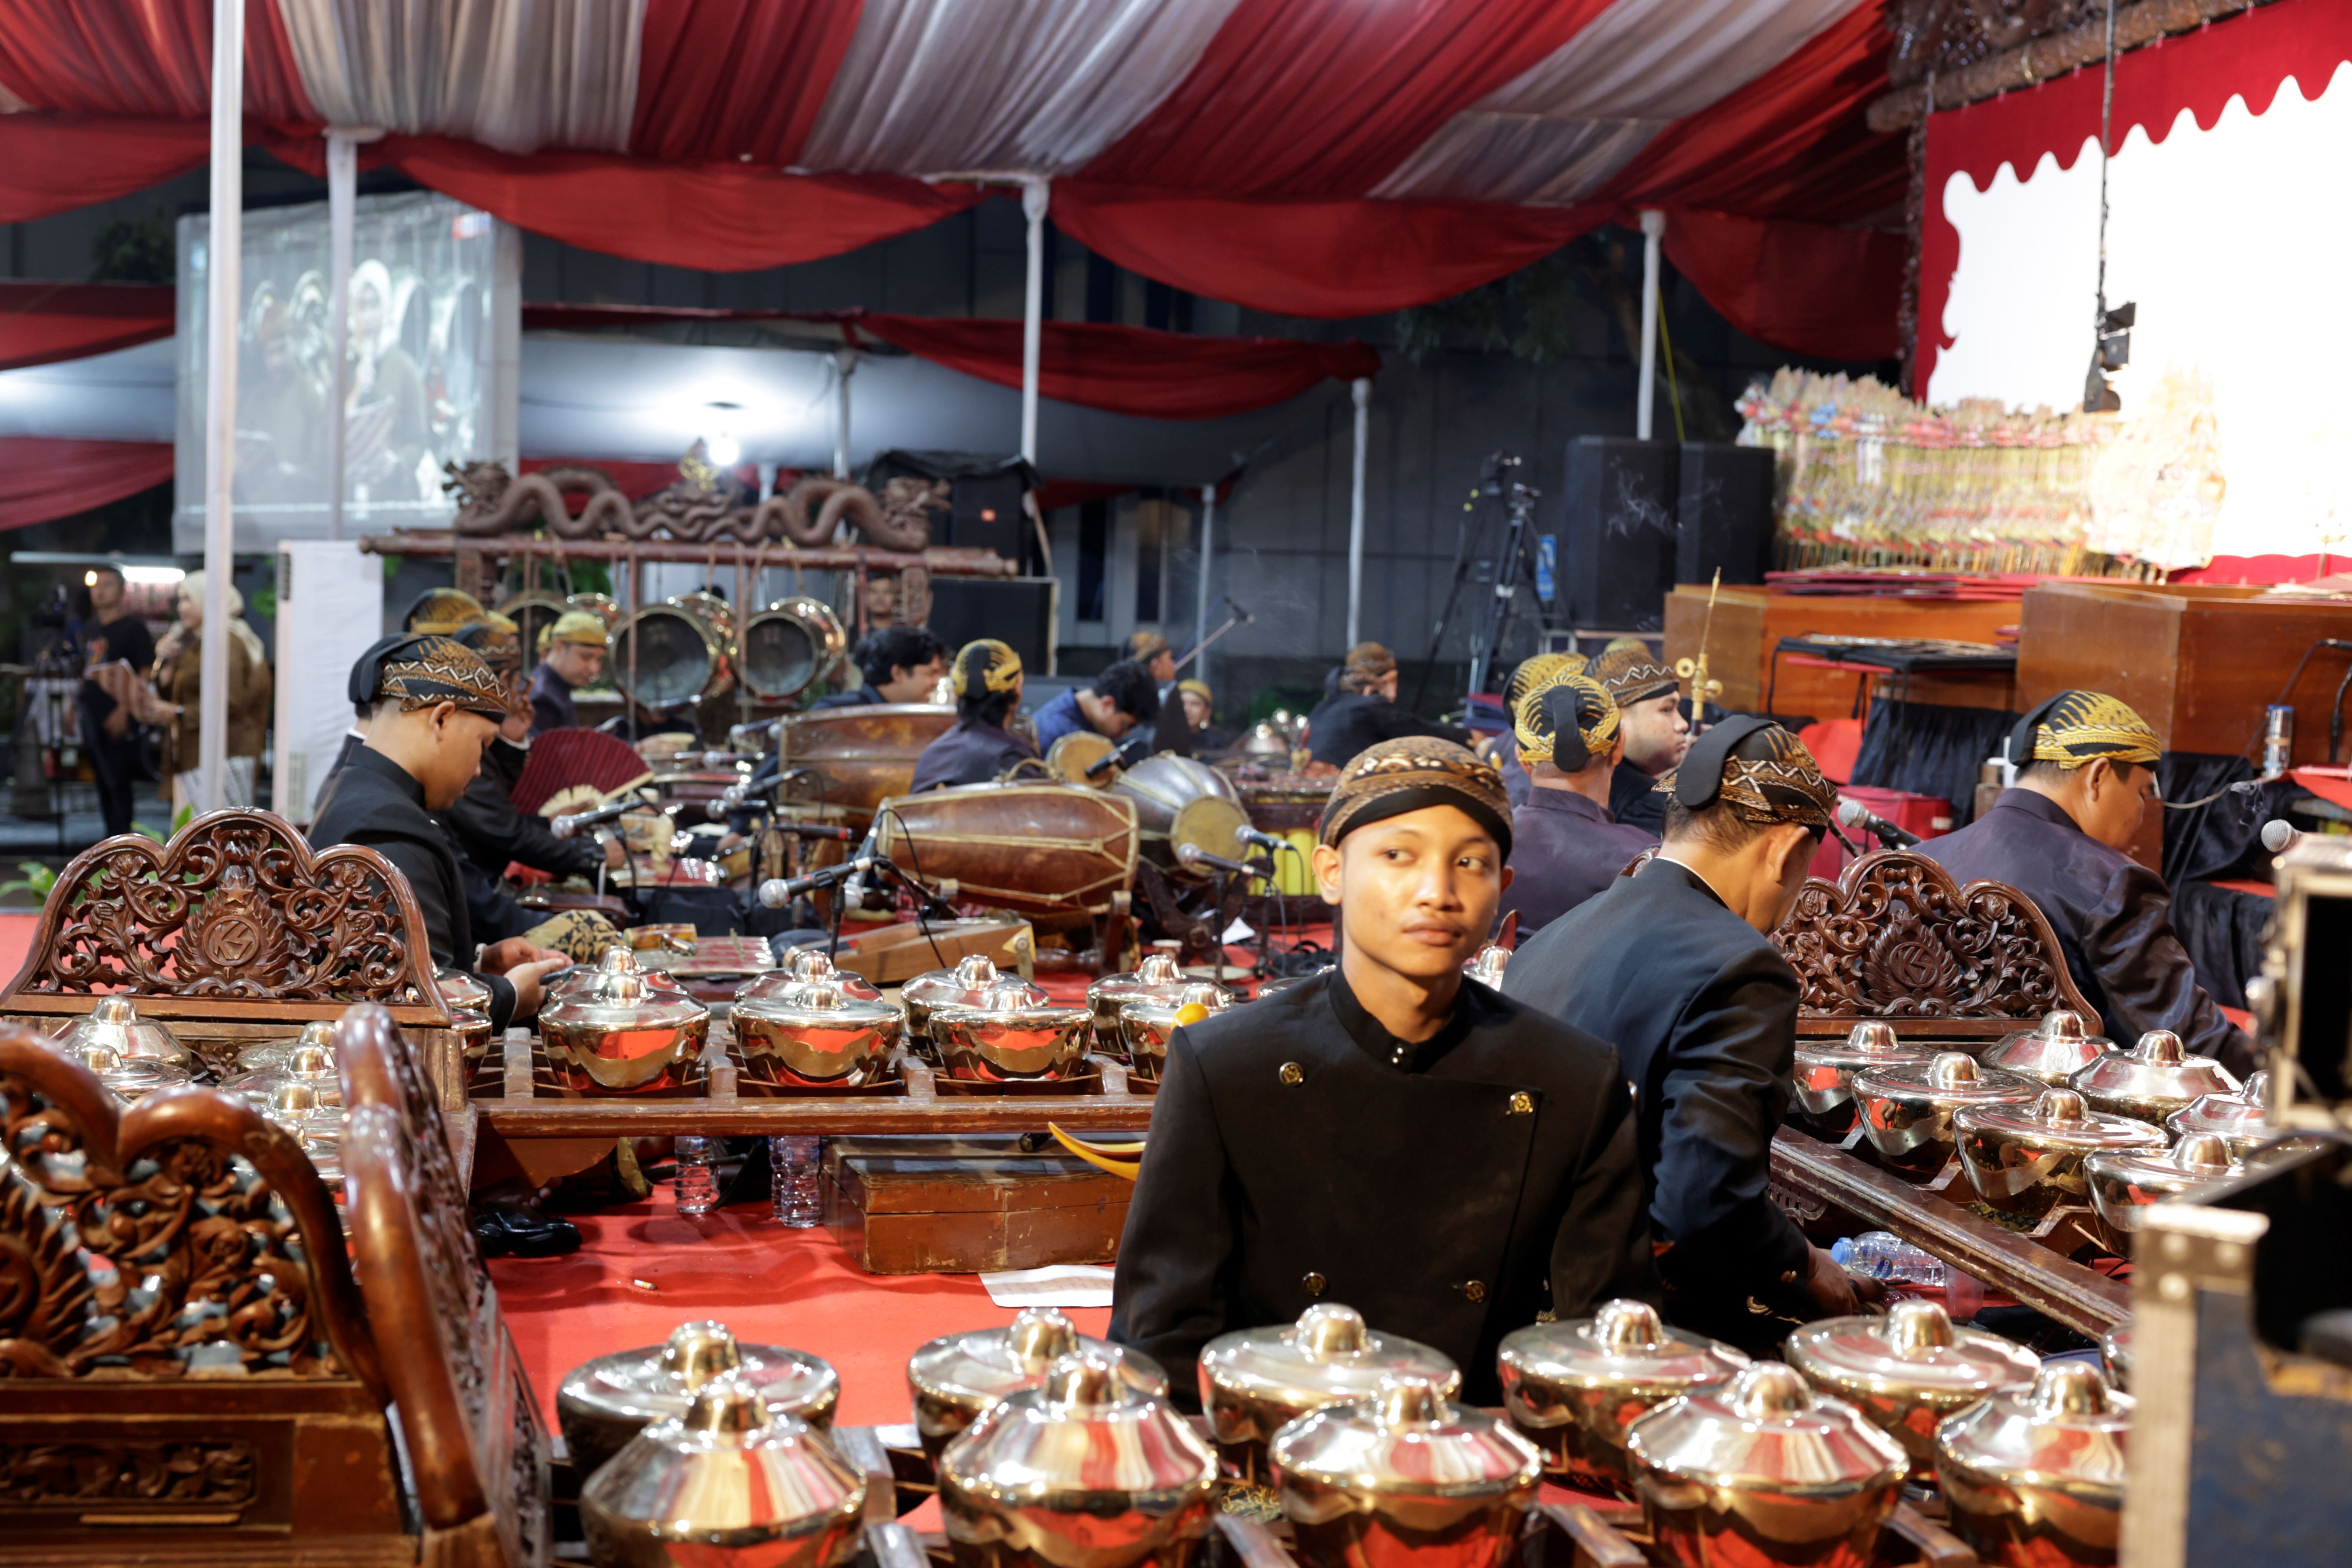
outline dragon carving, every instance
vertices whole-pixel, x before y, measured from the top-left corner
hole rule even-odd
[[[912,552],[929,548],[931,536],[930,512],[950,510],[949,483],[903,477],[889,479],[881,497],[846,479],[804,476],[782,493],[753,503],[740,479],[702,460],[699,445],[681,463],[678,481],[632,505],[608,475],[590,468],[555,468],[514,479],[499,462],[446,463],[445,490],[460,500],[453,528],[462,537],[484,537],[522,531],[537,523],[559,538],[581,540],[614,535],[637,542],[661,536],[689,542],[785,541],[809,547],[831,544],[845,521],[867,542],[885,549]],[[589,498],[584,510],[573,517],[564,497],[583,491]]]

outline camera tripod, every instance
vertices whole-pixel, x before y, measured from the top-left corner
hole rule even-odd
[[[1528,546],[1529,525],[1541,492],[1514,479],[1507,479],[1505,471],[1521,467],[1522,459],[1506,450],[1491,454],[1459,525],[1452,582],[1416,685],[1413,706],[1419,706],[1471,572],[1474,538],[1485,531],[1477,500],[1499,499],[1504,508],[1504,536],[1495,557],[1491,598],[1476,607],[1470,637],[1470,659],[1465,690],[1467,695],[1485,690],[1519,610],[1519,591],[1523,585],[1533,598],[1537,592],[1536,571]]]

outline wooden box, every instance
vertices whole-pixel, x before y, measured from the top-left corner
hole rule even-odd
[[[1772,655],[1780,638],[1817,634],[1993,642],[2000,628],[2019,625],[2021,610],[2016,601],[1969,602],[1780,593],[1765,587],[1723,587],[1706,636],[1710,676],[1724,683],[1719,703],[1734,712],[1763,712],[1769,689],[1773,711],[1827,720],[1856,714],[1856,684],[1869,678],[1858,669],[1798,665],[1783,655],[1776,673]],[[2011,684],[2005,675],[1943,673],[1911,677],[1903,692],[1910,700],[2006,710],[2013,706]],[[1707,616],[1708,584],[1679,584],[1666,599],[1663,653],[1669,663],[1696,656]],[[1879,676],[1879,689],[1893,691],[1895,678]]]
[[[1134,1184],[1055,1150],[1024,1154],[1015,1138],[912,1136],[835,1140],[827,1145],[824,1166],[824,1220],[863,1270],[877,1274],[990,1272],[1064,1264],[1109,1264],[1115,1258]]]
[[[1006,973],[1020,970],[1022,959],[1034,953],[1034,934],[1029,922],[1011,920],[964,919],[929,921],[928,927],[910,921],[844,935],[834,961],[839,969],[856,973],[876,986],[893,986],[938,968],[954,968],[963,957],[975,954],[987,957]]]

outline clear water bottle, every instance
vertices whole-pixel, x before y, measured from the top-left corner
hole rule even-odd
[[[1858,1237],[1838,1239],[1830,1249],[1834,1261],[1856,1277],[1939,1289],[1946,1284],[1947,1271],[1943,1261],[1890,1232],[1871,1231]]]
[[[718,1165],[723,1152],[723,1141],[711,1137],[687,1135],[677,1138],[675,1147],[677,1173],[674,1186],[677,1212],[683,1215],[699,1215],[710,1213],[719,1205]]]
[[[783,1226],[798,1228],[813,1227],[820,1224],[822,1140],[816,1136],[774,1135],[768,1139],[772,1173],[772,1196],[774,1217]]]

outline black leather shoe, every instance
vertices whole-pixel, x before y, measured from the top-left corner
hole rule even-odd
[[[581,1233],[570,1221],[548,1215],[533,1205],[512,1200],[485,1200],[475,1205],[471,1221],[482,1255],[487,1258],[510,1253],[520,1258],[550,1258],[575,1252],[582,1244]]]

